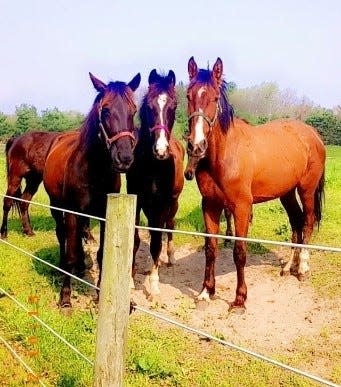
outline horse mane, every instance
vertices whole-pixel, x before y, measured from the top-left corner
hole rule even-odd
[[[120,95],[128,104],[129,106],[134,107],[135,105],[132,91],[125,82],[115,81],[108,84],[104,91],[101,91],[96,97],[94,101],[93,105],[91,109],[80,128],[80,143],[85,146],[86,149],[90,149],[92,145],[98,143],[99,139],[98,135],[99,127],[98,122],[99,124],[99,104],[105,95],[110,101],[115,95]]]
[[[219,87],[220,95],[219,99],[220,107],[218,115],[219,122],[223,132],[227,132],[228,129],[234,117],[234,110],[232,106],[228,101],[227,92],[228,88],[227,83],[224,79]],[[215,87],[215,84],[212,76],[212,72],[208,69],[199,69],[198,73],[196,77],[192,82],[198,83],[203,85],[207,85]]]

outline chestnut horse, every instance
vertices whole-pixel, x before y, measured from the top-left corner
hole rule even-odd
[[[90,73],[91,80],[98,93],[91,109],[78,133],[72,135],[59,137],[51,149],[46,161],[43,178],[45,188],[50,198],[51,205],[99,217],[105,217],[107,194],[120,191],[121,180],[120,173],[126,172],[133,162],[134,156],[133,152],[136,143],[133,119],[136,109],[133,97],[133,93],[139,85],[141,78],[139,73],[127,84],[123,82],[110,82],[108,85],[98,79]],[[84,264],[84,253],[82,247],[82,238],[86,221],[84,217],[72,213],[50,210],[56,222],[56,233],[60,247],[60,266],[70,273]],[[70,296],[71,292],[70,275],[64,275],[60,296],[60,306],[64,307],[71,306]],[[100,221],[100,242],[97,254],[97,259],[100,271],[102,265],[105,222]]]
[[[52,143],[60,134],[59,132],[30,131],[17,137],[12,137],[7,141],[5,150],[6,154],[7,180],[7,188],[6,195],[20,198],[29,201],[37,191],[40,184],[43,178],[43,172],[46,158]],[[21,219],[24,234],[30,236],[34,235],[30,222],[28,210],[29,202],[15,202],[19,212]],[[3,219],[0,232],[2,240],[7,238],[8,228],[7,229],[8,214],[13,204],[13,199],[4,196],[3,205]],[[24,191],[21,193],[21,181],[25,177],[26,185]]]
[[[137,201],[136,224],[139,225],[141,208],[147,218],[149,227],[174,229],[175,223],[174,219],[178,208],[178,198],[183,188],[184,180],[183,169],[184,149],[181,144],[172,134],[172,130],[175,119],[175,115],[177,104],[175,89],[175,74],[171,69],[167,75],[159,75],[154,68],[148,77],[149,86],[139,111],[141,122],[139,138],[135,151],[135,159],[127,174],[127,193],[137,194]],[[158,269],[159,265],[159,259],[162,247],[162,233],[158,231],[150,231],[151,238],[150,243],[150,252],[154,263],[150,275],[150,298],[152,299],[160,293]],[[172,232],[168,232],[167,254],[170,264],[175,264]],[[135,229],[133,275],[135,271],[135,256],[140,244],[139,231]]]
[[[200,191],[207,193],[203,205],[203,210],[206,232],[216,234],[219,230],[219,218],[222,210],[225,206],[233,213],[236,237],[246,237],[253,204],[279,198],[288,215],[292,231],[292,242],[307,244],[310,239],[315,221],[320,224],[324,189],[325,147],[319,135],[314,128],[296,120],[278,120],[254,127],[241,120],[233,118],[233,110],[228,102],[226,94],[226,84],[223,78],[223,63],[219,57],[211,70],[199,69],[192,56],[188,63],[189,83],[187,92],[189,121],[189,132],[187,138],[187,146],[189,161],[185,173],[186,179],[192,179],[196,173]],[[233,255],[237,273],[236,297],[230,308],[245,308],[247,289],[244,276],[244,268],[246,261],[246,241],[235,240]],[[203,287],[198,299],[207,300],[215,293],[215,273],[214,268],[217,251],[217,239],[208,237],[205,244],[206,266]],[[293,261],[298,260],[297,279],[302,280],[309,271],[309,251],[305,248],[299,249],[293,248],[287,265],[283,268],[283,274],[289,273]],[[201,159],[206,159],[207,168],[200,168]],[[296,197],[296,192],[300,200],[302,210]],[[214,185],[214,190],[210,189],[205,187]]]

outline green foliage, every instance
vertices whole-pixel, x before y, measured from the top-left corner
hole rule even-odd
[[[75,113],[71,112],[67,113],[59,111],[56,107],[55,109],[47,109],[42,111],[41,124],[44,130],[49,131],[64,131],[72,129],[75,129],[79,127],[84,118],[80,113]]]
[[[321,135],[325,143],[326,144],[341,145],[341,119],[334,115],[332,111],[325,109],[315,111],[315,112],[308,117],[305,122],[310,125],[316,128]]]
[[[40,119],[38,115],[37,110],[34,106],[26,104],[21,104],[18,108],[17,106],[15,111],[16,117],[15,134],[19,135],[24,133],[29,130],[36,130],[41,129],[41,124]]]
[[[0,137],[8,137],[13,134],[14,134],[14,127],[12,123],[10,122],[9,122],[8,118],[4,113],[0,112]]]

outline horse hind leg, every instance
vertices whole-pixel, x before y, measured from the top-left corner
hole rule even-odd
[[[29,174],[31,175],[26,176],[26,186],[22,194],[21,198],[27,201],[31,201],[32,198],[37,191],[42,180],[41,176],[33,174]],[[20,208],[21,220],[24,234],[31,236],[35,235],[32,229],[28,209],[30,203],[22,201],[20,204]]]
[[[295,190],[293,190],[288,193],[280,198],[280,200],[288,215],[292,231],[292,237],[291,239],[292,243],[302,243],[303,221],[303,213],[296,198]],[[290,274],[292,271],[297,272],[299,261],[300,248],[293,247],[290,254],[289,259],[286,264],[283,264],[281,275],[285,276]]]
[[[7,191],[6,190],[6,195],[3,200],[3,218],[1,227],[0,231],[1,235],[1,239],[6,239],[8,235],[8,216],[9,212],[12,207],[13,203],[13,199],[6,196],[19,197],[21,197],[21,192],[20,187],[21,181],[21,177],[16,176],[14,177],[9,177]],[[9,176],[11,176],[10,174],[9,172]],[[20,206],[19,209],[20,211]]]

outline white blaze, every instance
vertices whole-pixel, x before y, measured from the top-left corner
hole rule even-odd
[[[198,116],[197,122],[196,122],[195,126],[195,130],[194,145],[198,145],[199,143],[205,139],[204,132],[204,119],[202,116]],[[202,86],[202,88],[201,86],[197,92],[199,99],[206,90],[206,87]],[[203,111],[200,107],[198,112],[203,113]]]
[[[162,128],[161,128],[159,137],[156,143],[156,151],[161,155],[163,155],[167,150],[169,145],[167,139],[165,132]],[[164,125],[163,114],[163,110],[167,102],[167,96],[164,92],[158,96],[157,104],[158,103],[160,111],[159,113],[161,126],[162,125]]]

